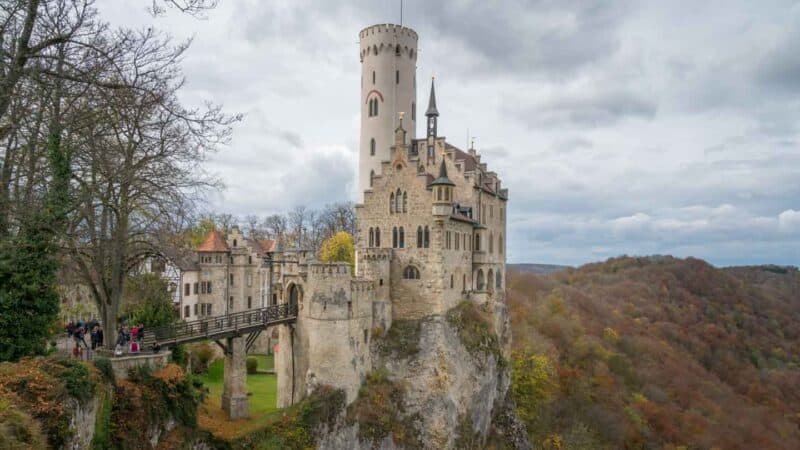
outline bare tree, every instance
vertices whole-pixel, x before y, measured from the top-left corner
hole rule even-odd
[[[178,62],[189,43],[173,46],[170,39],[151,30],[141,32],[119,31],[115,41],[126,43],[115,68],[117,76],[132,87],[128,89],[94,90],[88,105],[95,112],[91,128],[82,131],[77,138],[82,150],[76,157],[76,201],[78,210],[73,219],[70,235],[70,253],[91,290],[108,328],[116,325],[125,278],[145,257],[160,253],[156,244],[167,228],[175,224],[173,217],[186,212],[205,190],[216,186],[215,181],[204,174],[201,164],[217,144],[227,142],[231,132],[230,124],[239,118],[224,115],[218,107],[210,106],[202,110],[184,108],[175,96],[182,85]]]

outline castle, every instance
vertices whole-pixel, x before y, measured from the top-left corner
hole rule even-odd
[[[416,70],[418,36],[414,29],[385,23],[360,31],[361,91],[361,135],[358,173],[361,201],[356,207],[358,227],[355,270],[346,263],[320,263],[312,250],[275,250],[275,242],[248,240],[236,228],[226,238],[213,231],[197,250],[197,261],[182,281],[181,317],[191,319],[283,303],[298,304],[298,322],[280,326],[275,362],[278,376],[278,407],[292,405],[321,383],[345,389],[348,402],[356,397],[358,389],[372,366],[369,345],[374,333],[390,329],[393,320],[413,319],[442,314],[465,299],[478,303],[504,302],[506,224],[508,192],[474,149],[461,150],[438,135],[438,112],[433,79],[425,112],[425,138],[416,139]],[[243,376],[226,378],[223,406],[233,417],[247,415]],[[242,345],[230,351],[241,358]]]

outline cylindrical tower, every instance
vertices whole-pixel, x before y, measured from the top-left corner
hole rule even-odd
[[[416,97],[416,67],[418,35],[413,29],[394,24],[381,24],[368,27],[360,31],[360,58],[362,66],[361,87],[361,127],[359,165],[359,191],[362,197],[363,192],[371,187],[372,176],[380,174],[381,161],[389,160],[390,148],[393,144],[394,132],[399,123],[399,112],[405,112],[404,125],[410,138],[414,140],[417,116]]]

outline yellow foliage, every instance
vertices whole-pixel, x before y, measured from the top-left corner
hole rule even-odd
[[[619,336],[617,332],[617,331],[610,327],[606,327],[603,332],[603,337],[606,341],[610,342],[615,343],[619,340]]]
[[[552,434],[546,438],[543,442],[543,448],[549,450],[560,450],[565,448],[564,443],[562,437],[558,434]]]
[[[527,423],[535,421],[540,407],[550,400],[557,386],[555,379],[555,370],[548,356],[539,354],[529,355],[514,353],[512,364],[512,394],[516,402],[518,415]]]
[[[346,232],[342,231],[335,234],[323,242],[320,252],[320,259],[324,262],[346,262],[353,266],[355,262],[355,252],[353,236]]]

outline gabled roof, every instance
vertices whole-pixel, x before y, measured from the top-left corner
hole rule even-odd
[[[255,241],[259,246],[261,248],[262,252],[266,252],[266,253],[275,251],[276,249],[276,242],[275,240],[267,239],[260,239]]]
[[[229,248],[225,241],[222,237],[220,231],[212,230],[206,237],[205,241],[198,247],[196,251],[201,252],[224,252],[229,251]]]

